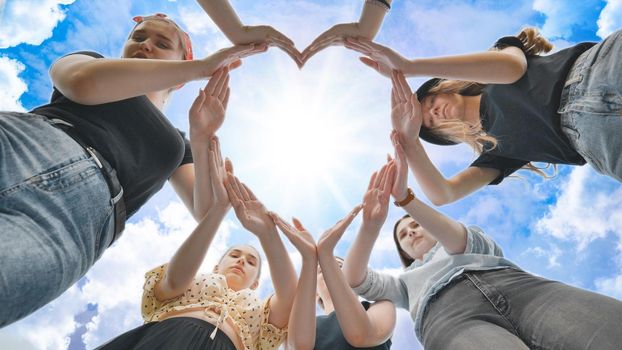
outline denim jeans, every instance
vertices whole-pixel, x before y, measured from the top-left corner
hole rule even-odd
[[[586,51],[576,60],[567,78],[562,94],[560,107],[558,111],[561,115],[561,128],[575,149],[591,165],[600,173],[610,176],[622,182],[622,31],[617,31],[598,44]]]
[[[618,350],[622,341],[620,326],[622,319],[622,302],[605,296],[535,276],[521,270],[506,268],[507,269],[463,273],[460,277],[439,292],[428,306],[424,315],[422,338],[425,350],[467,350],[558,349],[571,350],[575,349]]]
[[[24,113],[0,112],[0,305],[0,328],[28,315],[60,295],[85,274],[108,246],[112,238],[114,225],[110,192],[103,176],[95,162],[81,146],[63,132],[50,124],[45,117]]]

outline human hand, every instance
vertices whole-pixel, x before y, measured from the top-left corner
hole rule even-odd
[[[386,219],[388,212],[388,207],[391,190],[395,181],[395,165],[393,160],[391,160],[382,167],[379,172],[374,172],[371,177],[363,202],[363,224],[375,227],[381,227]]]
[[[228,103],[230,92],[228,84],[229,80],[229,67],[224,67],[217,70],[215,74],[210,78],[204,89],[200,90],[189,111],[190,134],[192,139],[196,139],[211,140],[216,131],[220,128],[224,121],[226,108]]]
[[[331,228],[326,231],[320,238],[317,245],[318,255],[328,254],[332,255],[335,247],[337,243],[353,220],[361,210],[363,207],[360,203],[344,218],[339,221]]]
[[[276,232],[276,227],[273,221],[268,215],[265,207],[256,197],[250,189],[232,174],[227,174],[227,179],[225,185],[230,201],[239,220],[244,228],[261,238]]]
[[[395,151],[395,169],[396,174],[394,183],[391,189],[391,194],[396,201],[399,202],[403,201],[408,195],[408,186],[407,182],[408,174],[408,164],[407,164],[405,152],[401,144],[398,133],[394,130],[391,133],[391,138]]]
[[[340,45],[344,45],[347,37],[358,37],[362,35],[359,23],[354,23],[344,23],[335,25],[321,34],[310,44],[303,51],[301,55],[302,61],[303,64],[307,62],[310,58],[322,50],[330,46]]]
[[[265,25],[258,25],[256,26],[244,26],[242,35],[234,40],[234,44],[246,44],[256,42],[265,42],[270,46],[274,46],[282,50],[292,58],[299,68],[302,67],[303,63],[301,57],[301,53],[296,49],[293,41],[273,27]]]
[[[219,69],[223,67],[227,67],[230,69],[238,68],[241,64],[241,59],[258,53],[265,52],[268,48],[268,43],[264,42],[257,42],[241,45],[237,45],[219,50],[202,60],[204,64],[202,71],[201,77],[205,78],[210,77]]]
[[[293,226],[281,218],[277,213],[269,212],[268,214],[276,225],[300,253],[303,259],[317,259],[317,254],[316,243],[312,236],[306,228],[304,228],[300,221],[296,218],[292,218]]]
[[[392,74],[392,85],[391,104],[392,108],[391,115],[392,126],[399,136],[400,140],[408,145],[409,140],[418,140],[420,130],[422,123],[422,115],[421,106],[415,94],[413,93],[404,76],[401,72],[395,71]]]
[[[398,53],[390,48],[373,42],[374,41],[359,37],[350,37],[345,39],[344,47],[348,48],[368,56],[369,57],[361,57],[360,60],[365,64],[385,76],[391,78],[392,71],[396,70],[404,72],[407,68],[409,61]]]
[[[231,162],[228,158],[223,162],[219,141],[217,137],[214,135],[210,141],[208,149],[209,178],[211,182],[214,205],[220,208],[226,213],[231,207],[231,204],[225,185],[227,174],[233,174],[233,167]]]

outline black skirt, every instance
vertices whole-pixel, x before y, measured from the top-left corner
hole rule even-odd
[[[225,333],[219,330],[213,340],[209,337],[215,328],[213,324],[200,319],[189,317],[173,317],[160,322],[154,322],[148,323],[127,332],[113,339],[97,348],[95,350],[145,350],[160,349],[164,350],[195,349],[224,350],[236,350],[235,345]]]

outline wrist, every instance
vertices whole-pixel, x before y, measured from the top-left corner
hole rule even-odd
[[[361,224],[360,231],[365,232],[367,232],[366,233],[365,237],[369,237],[371,235],[376,236],[372,238],[375,240],[378,235],[381,228],[384,222],[384,219],[382,222],[370,221],[366,221],[364,218]]]
[[[405,192],[405,195],[400,195],[400,199],[393,197],[397,200],[394,201],[394,205],[398,207],[404,207],[415,199],[415,197],[414,193],[411,188],[407,188]]]
[[[420,68],[421,64],[421,60],[416,58],[412,59],[409,59],[405,58],[404,61],[404,65],[403,70],[402,70],[405,76],[422,76],[422,73]]]
[[[301,252],[302,262],[304,264],[316,265],[318,261],[318,257],[317,254],[308,253],[306,254],[302,254]]]

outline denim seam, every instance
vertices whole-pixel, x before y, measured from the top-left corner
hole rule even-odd
[[[485,288],[482,286],[480,281],[477,277],[470,273],[465,273],[465,275],[482,294],[490,304],[498,313],[512,328],[512,332],[517,336],[522,339],[518,330],[516,326],[497,306],[491,299],[487,293]],[[506,300],[504,296],[500,296],[505,300]]]

